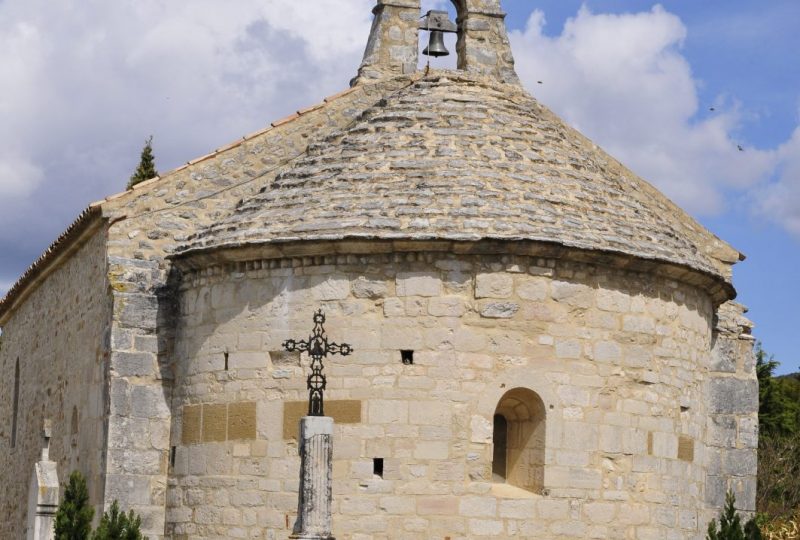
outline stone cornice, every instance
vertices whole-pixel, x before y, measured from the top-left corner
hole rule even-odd
[[[648,273],[694,286],[708,293],[716,307],[736,297],[736,291],[732,284],[713,274],[688,267],[653,259],[640,258],[617,252],[576,248],[555,243],[524,240],[502,240],[486,239],[475,241],[422,240],[402,239],[391,240],[351,237],[337,240],[266,242],[254,244],[233,244],[210,249],[193,249],[171,257],[177,269],[184,272],[193,272],[265,260],[290,259],[303,259],[342,255],[360,255],[426,252],[451,253],[461,255],[510,255],[559,259],[635,272]]]

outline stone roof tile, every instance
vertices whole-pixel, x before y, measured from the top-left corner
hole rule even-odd
[[[730,281],[730,265],[738,255],[649,184],[625,168],[518,87],[457,72],[433,72],[366,109],[350,128],[310,145],[307,154],[255,196],[241,202],[230,215],[197,233],[179,252],[184,254],[252,243],[351,238],[472,240],[489,239],[514,239],[553,242],[582,249],[609,251],[682,265]]]

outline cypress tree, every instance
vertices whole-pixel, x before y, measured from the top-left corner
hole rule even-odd
[[[127,185],[127,189],[130,189],[138,183],[157,177],[158,173],[155,167],[155,159],[153,154],[152,143],[153,137],[152,135],[145,141],[145,145],[141,152],[139,164],[130,179]]]
[[[706,540],[762,540],[762,536],[758,527],[753,519],[747,522],[743,528],[741,524],[741,519],[735,508],[735,497],[733,493],[729,491],[726,495],[726,503],[719,520],[719,530],[717,527],[717,521],[713,520],[709,523]]]
[[[99,526],[92,536],[92,540],[145,540],[140,532],[141,518],[131,510],[127,516],[124,512],[120,512],[118,502],[114,500],[109,510],[103,514]]]
[[[65,490],[64,497],[57,510],[54,527],[55,535],[55,540],[88,540],[91,530],[91,522],[94,515],[94,510],[89,504],[88,490],[85,479],[77,470],[71,474]]]

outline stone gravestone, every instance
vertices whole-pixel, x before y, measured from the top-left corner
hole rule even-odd
[[[324,366],[322,360],[329,354],[340,354],[345,357],[353,352],[349,344],[338,344],[328,341],[323,326],[325,319],[324,313],[320,310],[313,315],[314,328],[311,336],[306,340],[287,340],[283,345],[288,352],[307,352],[311,358],[311,373],[306,381],[309,392],[309,403],[308,416],[301,418],[299,440],[301,461],[300,482],[298,498],[298,518],[290,538],[300,540],[333,540],[331,507],[332,499],[332,468],[333,418],[324,416],[324,392],[326,385],[326,378],[323,372]]]
[[[40,461],[35,464],[29,488],[27,535],[27,540],[53,540],[55,517],[59,502],[59,483],[57,471],[57,464],[49,459],[49,443],[51,436],[51,425],[49,420],[45,420],[43,431],[43,446]]]

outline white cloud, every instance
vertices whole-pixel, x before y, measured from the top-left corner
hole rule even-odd
[[[688,30],[678,17],[657,6],[650,11],[618,15],[594,14],[584,7],[567,22],[560,36],[550,37],[543,34],[544,15],[537,11],[532,14],[524,31],[511,33],[519,75],[534,95],[582,132],[690,211],[703,214],[719,213],[725,207],[725,191],[747,189],[765,180],[775,167],[775,152],[746,148],[741,152],[734,134],[741,116],[736,106],[716,105],[718,113],[699,119],[698,84],[680,48]]]
[[[293,0],[245,0],[176,2],[167,0],[142,0],[135,2],[110,2],[103,0],[0,0],[0,116],[3,120],[0,143],[0,252],[9,255],[0,261],[0,278],[12,278],[31,261],[9,261],[11,252],[32,260],[88,202],[122,190],[136,163],[145,137],[153,133],[157,166],[162,172],[258,129],[298,109],[320,102],[323,97],[344,89],[357,70],[370,27],[374,0],[316,0],[312,3]],[[28,234],[18,235],[22,226]]]
[[[798,128],[788,142],[778,149],[779,164],[774,181],[761,191],[756,194],[756,199],[759,203],[758,208],[759,212],[762,216],[781,224],[795,235],[800,236],[800,128]]]
[[[153,133],[157,166],[163,172],[345,88],[358,67],[370,27],[374,0],[227,0],[109,2],[104,0],[0,0],[0,119],[0,254],[0,279],[13,280],[89,201],[122,190],[136,163],[144,138]],[[720,105],[716,116],[698,121],[697,83],[679,48],[687,30],[678,18],[658,7],[648,12],[615,16],[594,14],[584,9],[568,23],[562,34],[553,38],[542,35],[542,13],[533,14],[525,31],[511,33],[520,74],[537,97],[691,211],[713,212],[723,208],[725,190],[747,191],[768,176],[777,178],[760,200],[763,208],[787,222],[800,212],[790,199],[800,188],[792,182],[797,144],[787,144],[781,151],[736,150],[737,107]],[[426,8],[452,8],[450,0],[423,0]],[[784,176],[774,177],[774,165],[780,158]],[[440,67],[456,61],[454,55],[433,64]]]
[[[16,199],[26,196],[33,192],[43,179],[43,173],[36,165],[27,160],[15,155],[4,155],[0,154],[0,201],[6,201],[11,204]]]

